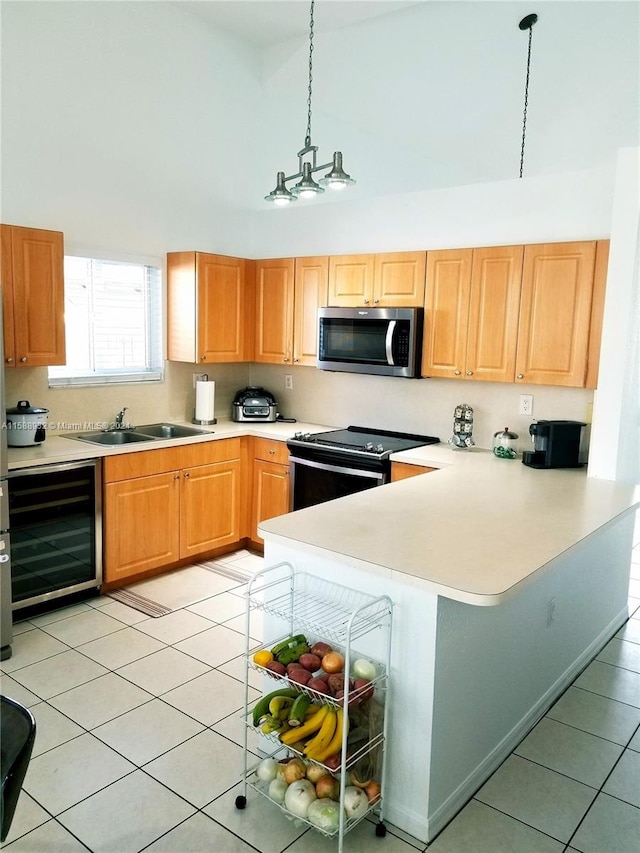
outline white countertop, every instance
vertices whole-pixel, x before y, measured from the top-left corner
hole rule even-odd
[[[126,445],[108,446],[100,445],[58,435],[48,434],[43,444],[24,447],[8,447],[8,467],[9,471],[28,467],[104,457],[118,454],[151,450],[249,435],[284,441],[299,431],[306,432],[317,432],[332,428],[326,426],[303,423],[237,423],[230,420],[222,420],[217,424],[201,428],[203,432],[202,436],[194,436],[186,438],[148,441]],[[196,428],[193,424],[172,419],[165,422]]]
[[[640,487],[587,477],[586,469],[535,470],[522,465],[520,460],[500,460],[487,450],[453,451],[448,444],[441,443],[394,454],[392,459],[439,469],[432,472],[261,522],[261,535],[282,537],[289,541],[418,578],[440,595],[475,605],[495,605],[510,595],[535,572],[622,513],[640,504]],[[224,420],[197,437],[106,447],[50,434],[41,445],[9,449],[9,470],[249,435],[285,441],[296,432],[319,432],[332,427],[303,423],[240,423]]]
[[[513,594],[527,579],[584,538],[640,502],[640,487],[586,477],[586,469],[536,470],[523,465],[520,460],[499,459],[487,450],[453,451],[448,444],[438,444],[395,454],[391,459],[438,468],[438,470],[262,522],[258,528],[264,537],[275,536],[332,554],[343,555],[366,564],[419,578],[438,594],[474,605],[496,605]]]

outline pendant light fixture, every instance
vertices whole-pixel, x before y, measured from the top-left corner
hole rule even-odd
[[[523,121],[519,177],[523,178],[523,173],[525,145],[529,83],[530,75],[531,56],[532,34],[533,25],[537,22],[538,18],[537,14],[533,13],[524,17],[519,23],[519,29],[523,31],[529,29],[527,61],[525,87]]]
[[[311,137],[313,61],[314,5],[315,0],[311,0],[310,13],[307,109],[307,125],[304,146],[298,153],[298,173],[287,176],[281,171],[277,173],[276,187],[264,199],[279,205],[286,205],[300,198],[309,198],[324,192],[325,188],[338,191],[356,182],[344,170],[342,164],[342,153],[338,151],[334,152],[332,162],[317,165],[317,147],[312,144]],[[313,179],[313,174],[326,168],[331,170],[317,182]],[[286,187],[287,182],[300,179],[290,190]]]

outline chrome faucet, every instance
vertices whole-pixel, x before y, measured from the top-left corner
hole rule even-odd
[[[120,411],[116,416],[114,425],[116,430],[123,429],[124,427],[124,420],[125,412],[127,411],[127,407],[123,407]]]

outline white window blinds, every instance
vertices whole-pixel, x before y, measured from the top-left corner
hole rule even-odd
[[[162,298],[160,269],[149,265],[67,256],[65,260],[65,315],[67,364],[63,366],[49,368],[49,385],[96,384],[156,380],[162,379]]]

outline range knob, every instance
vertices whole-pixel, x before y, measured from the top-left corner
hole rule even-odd
[[[382,444],[378,444],[376,448],[376,452],[378,453],[382,453],[384,452],[384,448]]]
[[[294,439],[299,440],[303,440],[304,435],[302,432],[298,431],[294,433]]]
[[[370,452],[375,452],[374,446],[371,442],[367,442],[364,447],[365,451]]]

